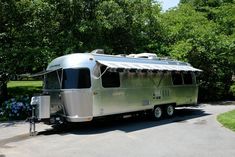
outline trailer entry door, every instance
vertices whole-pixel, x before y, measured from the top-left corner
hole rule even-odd
[[[64,69],[63,72],[62,91],[61,96],[62,94],[62,100],[65,107],[66,113],[67,116],[68,114],[67,120],[73,122],[86,121],[91,120],[91,119],[93,115],[93,100],[92,96],[91,85],[90,70],[87,68],[82,68],[74,69],[70,68],[68,69]]]

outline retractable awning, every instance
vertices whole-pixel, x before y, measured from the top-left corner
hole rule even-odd
[[[39,72],[35,74],[30,75],[30,77],[35,77],[42,76],[55,71],[62,69],[63,68],[59,67],[57,68],[56,68],[52,70],[47,70]]]
[[[140,63],[132,62],[134,63],[128,62],[123,62],[113,61],[109,61],[97,60],[97,62],[110,68],[111,69],[125,69],[132,70],[130,69],[143,70],[147,70],[151,71],[155,70],[164,71],[178,71],[195,72],[201,72],[202,70],[195,68],[189,65],[173,64],[162,64],[144,63]]]

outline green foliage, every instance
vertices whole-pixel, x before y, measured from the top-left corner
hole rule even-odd
[[[18,97],[9,99],[9,100],[4,102],[2,105],[2,107],[0,113],[0,120],[21,120],[25,119],[30,116],[31,112],[30,103],[30,97],[26,96],[20,96]]]
[[[194,66],[199,68],[203,70],[203,72],[199,77],[200,83],[200,87],[199,96],[201,100],[218,100],[224,98],[229,97],[229,89],[231,85],[231,78],[234,71],[235,60],[234,59],[235,54],[234,53],[235,46],[234,29],[235,20],[229,20],[234,18],[234,10],[235,4],[231,5],[222,5],[217,8],[209,8],[209,13],[213,12],[214,16],[213,20],[208,16],[208,12],[203,12],[196,10],[191,4],[185,3],[187,4],[181,4],[178,9],[168,11],[168,12],[163,15],[164,23],[166,29],[168,33],[166,40],[169,55],[177,59],[190,62]],[[226,11],[224,11],[226,7]]]
[[[51,11],[50,5],[48,3],[41,1],[32,1],[28,0],[14,1],[2,1],[1,3],[3,13],[1,17],[1,34],[3,34],[0,39],[0,43],[1,48],[0,55],[4,63],[1,64],[2,68],[6,70],[6,72],[13,75],[42,69],[42,66],[46,66],[52,55],[46,52],[50,52],[50,45],[47,38],[52,34],[55,29],[54,25],[51,20],[53,15],[49,14]]]
[[[180,0],[180,3],[192,4],[191,5],[198,8],[203,7],[218,7],[222,5],[224,3],[234,3],[234,0]]]
[[[231,77],[235,72],[235,7],[234,0],[181,0],[179,7],[170,10],[166,12],[161,12],[161,6],[156,2],[152,0],[97,0],[93,1],[75,0],[20,0],[16,1],[12,0],[2,0],[0,3],[0,75],[9,75],[0,80],[3,83],[0,86],[1,91],[6,84],[8,79],[18,74],[28,73],[32,73],[43,70],[53,58],[69,53],[90,51],[94,49],[101,48],[105,49],[106,53],[113,54],[147,52],[157,53],[158,56],[170,56],[173,58],[189,62],[194,66],[203,70],[203,73],[199,76],[200,82],[200,98],[203,100],[212,100],[228,97],[229,91],[231,84]],[[10,93],[19,91],[22,89],[17,89],[9,88]]]
[[[36,93],[41,93],[42,85],[42,81],[9,81],[7,85],[9,93],[9,98],[7,101],[3,102],[1,107],[0,110],[0,121],[9,120],[23,120],[30,116],[31,112],[30,103],[30,98]]]
[[[230,91],[235,98],[235,83],[230,87]]]
[[[227,128],[231,129],[231,130],[235,131],[235,110],[233,110],[228,112],[227,112],[219,115],[217,118],[217,119],[221,124]]]
[[[7,83],[8,91],[9,98],[11,98],[17,96],[26,95],[31,96],[29,97],[33,96],[33,94],[37,93],[41,93],[42,85],[42,81],[11,81]]]

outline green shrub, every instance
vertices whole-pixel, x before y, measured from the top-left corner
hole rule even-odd
[[[235,83],[230,87],[230,91],[235,98]]]
[[[27,96],[20,96],[18,97],[9,99],[9,100],[4,102],[0,111],[0,120],[21,120],[25,119],[30,116],[31,112],[30,102],[30,98]]]

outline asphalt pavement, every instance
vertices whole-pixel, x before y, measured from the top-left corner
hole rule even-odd
[[[42,124],[37,124],[38,135],[33,137],[29,136],[29,124],[23,121],[15,122],[0,123],[0,157],[67,157],[104,157],[108,156],[117,157],[141,157],[145,156],[162,157],[231,157],[235,156],[235,132],[225,128],[221,124],[217,122],[216,117],[219,114],[230,110],[235,109],[235,105],[209,104],[200,104],[200,106],[191,108],[181,108],[176,110],[176,114],[173,118],[156,121],[149,120],[148,118],[134,118],[114,120],[110,119],[101,120],[89,123],[81,123],[65,127],[53,128],[50,126]]]

